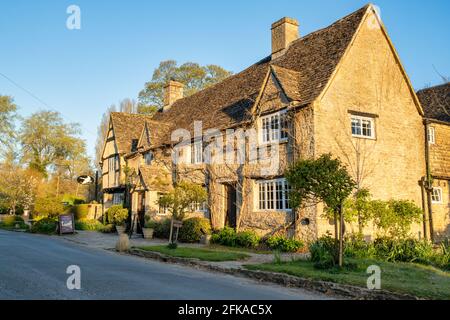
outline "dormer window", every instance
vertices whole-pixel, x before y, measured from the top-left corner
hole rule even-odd
[[[146,165],[151,165],[153,158],[153,154],[152,152],[148,152],[144,154],[144,160]]]
[[[132,139],[131,150],[131,152],[133,152],[137,151],[138,144],[139,140],[137,139]]]
[[[260,125],[260,142],[265,143],[269,143],[282,142],[287,141],[288,137],[288,131],[287,110],[282,110],[282,111],[264,116],[260,118],[259,127]]]

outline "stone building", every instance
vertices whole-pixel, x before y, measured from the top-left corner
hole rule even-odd
[[[427,229],[433,232],[434,236],[437,241],[450,237],[450,82],[442,85],[418,91],[417,93],[425,112],[424,124],[425,124],[424,134],[427,138],[425,151],[427,163],[427,169],[432,181],[432,186],[428,189],[426,201],[430,204],[428,211]]]
[[[328,231],[334,232],[333,222],[323,218],[323,205],[313,205],[293,211],[289,203],[289,187],[284,177],[284,171],[289,164],[301,158],[313,158],[325,153],[331,153],[342,160],[360,188],[368,188],[375,199],[399,199],[412,200],[419,206],[424,205],[420,181],[426,179],[425,139],[423,121],[424,112],[385,28],[373,6],[368,5],[327,27],[307,35],[302,35],[297,21],[291,18],[284,18],[271,25],[272,51],[270,55],[244,70],[215,85],[187,97],[183,97],[183,84],[170,80],[165,89],[164,108],[147,121],[136,123],[136,128],[132,128],[136,148],[127,147],[128,152],[120,156],[136,176],[133,191],[133,212],[138,214],[142,221],[145,214],[157,219],[167,216],[167,212],[156,204],[158,197],[171,189],[177,181],[186,180],[205,186],[209,195],[208,203],[192,205],[192,214],[210,218],[213,228],[220,229],[226,225],[242,230],[251,229],[262,235],[277,233],[309,240],[314,239]],[[413,225],[412,236],[423,237],[423,225]],[[369,238],[375,231],[370,227],[363,231]],[[105,159],[113,153],[107,152]]]

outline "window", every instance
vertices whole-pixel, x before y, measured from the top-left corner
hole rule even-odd
[[[119,162],[117,154],[116,156],[110,157],[108,160],[108,185],[110,186],[114,186],[118,185],[119,181],[119,172],[118,172]]]
[[[351,125],[352,135],[356,137],[370,138],[374,139],[375,137],[375,131],[374,120],[373,118],[354,115],[352,115],[351,118]]]
[[[166,215],[168,214],[168,210],[167,206],[164,206],[160,204],[158,204],[158,215]],[[158,199],[159,201],[164,195],[164,193],[157,193]]]
[[[433,127],[428,127],[427,136],[427,137],[429,144],[435,144],[435,128]]]
[[[193,143],[193,150],[191,154],[191,163],[196,164],[201,164],[203,161],[203,146],[202,141],[197,141]]]
[[[189,208],[191,212],[206,212],[207,210],[207,203],[206,201],[201,203],[198,202],[192,203],[190,207]]]
[[[123,204],[124,196],[124,194],[122,193],[114,193],[113,196],[113,205],[119,205]]]
[[[260,125],[261,130],[260,132],[261,142],[266,143],[273,142],[286,141],[288,137],[288,123],[287,114],[286,110],[279,112],[262,117],[261,116]]]
[[[280,179],[270,180],[257,181],[258,189],[258,210],[272,210],[276,211],[283,210],[290,210],[289,197],[290,188],[285,178]]]
[[[153,158],[153,153],[151,152],[147,152],[149,153],[145,153],[144,158],[146,166],[147,165],[151,165]]]
[[[440,188],[434,187],[436,188],[433,188],[431,197],[432,201],[432,203],[442,203],[442,189]]]

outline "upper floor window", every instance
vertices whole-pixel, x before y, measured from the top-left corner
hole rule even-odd
[[[132,152],[136,151],[138,146],[139,140],[137,139],[132,139],[131,149],[131,153]]]
[[[427,134],[428,143],[431,144],[435,144],[435,128],[433,127],[428,127]]]
[[[153,154],[152,152],[148,152],[144,154],[144,160],[146,165],[151,165],[151,164],[153,160]]]
[[[352,136],[365,138],[369,138],[374,139],[375,137],[375,127],[374,118],[362,116],[355,115],[351,115],[351,124]]]
[[[203,146],[202,141],[195,141],[192,146],[191,159],[191,163],[196,164],[201,164],[203,161]]]
[[[257,193],[258,197],[258,203],[257,205],[259,210],[292,210],[289,201],[289,197],[290,187],[285,178],[270,180],[265,180],[257,181],[258,191]]]
[[[287,112],[288,111],[284,110],[279,112],[264,116],[260,118],[260,137],[262,143],[268,143],[275,142],[286,141],[288,137],[288,125]]]
[[[442,189],[437,187],[434,187],[432,191],[431,197],[432,203],[442,203]]]

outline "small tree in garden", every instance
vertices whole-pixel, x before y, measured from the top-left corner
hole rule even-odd
[[[422,210],[411,201],[403,200],[391,200],[387,202],[383,201],[372,201],[371,204],[374,215],[374,223],[376,227],[384,233],[384,236],[388,236],[397,239],[408,238],[411,225],[414,223],[420,223],[422,215]]]
[[[189,210],[193,203],[204,203],[207,199],[207,193],[205,189],[201,186],[196,184],[185,182],[179,182],[172,191],[162,196],[158,201],[159,205],[167,208],[167,209],[175,220],[183,220],[186,214]]]
[[[123,207],[122,205],[115,205],[113,206],[112,206],[107,210],[108,220],[109,223],[119,226],[124,225],[128,217],[128,209]]]
[[[374,216],[374,208],[372,204],[371,195],[368,189],[359,189],[354,193],[353,197],[347,199],[344,204],[344,215],[345,221],[352,222],[357,221],[358,225],[358,231],[360,235],[363,233],[363,229]]]
[[[290,199],[293,207],[301,207],[302,204],[324,202],[327,207],[334,212],[335,221],[335,225],[337,225],[338,216],[340,221],[340,227],[339,238],[336,226],[335,231],[336,249],[335,262],[337,255],[339,264],[342,267],[343,259],[343,204],[346,198],[350,195],[356,184],[350,176],[348,172],[339,159],[333,159],[331,154],[325,154],[316,159],[312,159],[300,160],[292,165],[286,172],[286,177],[291,187]]]

